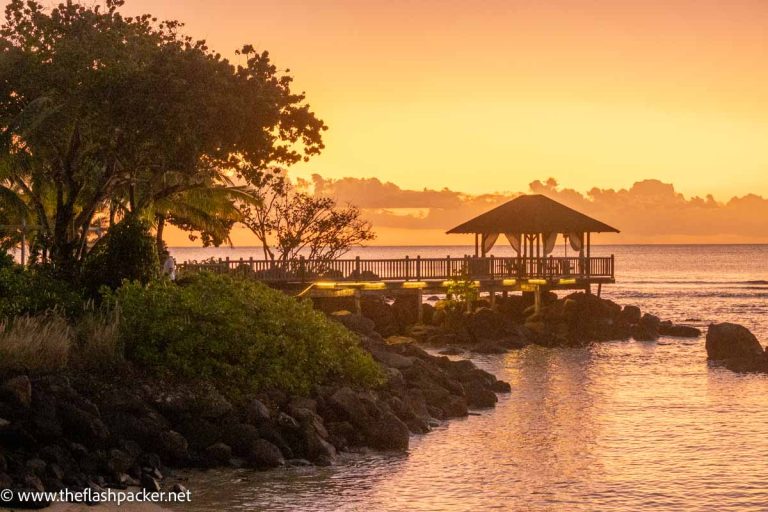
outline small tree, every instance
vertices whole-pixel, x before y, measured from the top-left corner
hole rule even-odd
[[[458,311],[465,310],[469,311],[474,303],[479,297],[479,290],[474,280],[472,280],[467,269],[463,268],[462,270],[454,274],[453,279],[449,281],[446,290],[447,296],[452,298],[447,301],[448,308]]]
[[[96,243],[86,259],[83,271],[83,283],[90,293],[95,295],[101,286],[105,285],[112,289],[119,287],[123,280],[138,281],[145,284],[160,275],[160,266],[154,237],[149,233],[149,224],[134,215],[130,215],[114,226],[109,231],[103,238]]]
[[[317,267],[308,270],[322,271],[327,262],[341,257],[354,247],[375,239],[371,224],[361,218],[360,209],[352,205],[339,206],[333,198],[316,196],[294,190],[280,177],[276,177],[269,186],[264,187],[260,206],[243,206],[243,221],[254,233],[261,242],[266,257],[285,266],[290,261],[302,255],[311,260],[317,262]]]
[[[323,262],[327,262],[340,257],[347,253],[352,247],[360,245],[375,238],[370,223],[362,219],[360,209],[352,205],[339,206],[334,199],[326,197],[318,197],[303,193],[294,193],[285,201],[280,203],[276,209],[275,228],[277,247],[282,261],[288,261],[303,254],[309,259]]]

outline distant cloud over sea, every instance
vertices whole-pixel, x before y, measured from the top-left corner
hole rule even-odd
[[[674,185],[653,178],[637,182],[627,189],[593,188],[584,192],[560,187],[555,179],[531,182],[527,191],[474,195],[447,189],[408,190],[390,182],[383,182],[377,178],[357,178],[327,179],[315,174],[310,182],[299,183],[317,194],[331,196],[342,202],[352,203],[364,209],[364,214],[381,234],[379,243],[407,243],[401,239],[414,229],[412,243],[463,243],[457,238],[444,235],[445,230],[523,193],[542,194],[617,227],[623,232],[619,235],[605,235],[602,243],[768,243],[768,199],[756,194],[749,194],[724,201],[715,200],[713,195],[686,197],[676,191]]]

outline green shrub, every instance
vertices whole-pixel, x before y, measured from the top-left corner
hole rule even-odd
[[[79,290],[67,281],[57,278],[49,267],[38,266],[28,269],[15,265],[0,267],[0,320],[23,315],[33,315],[56,309],[70,316],[79,314],[82,310],[83,302],[82,295]]]
[[[0,248],[0,269],[13,267],[15,264],[14,259],[12,255],[6,252],[2,252]]]
[[[185,279],[185,285],[181,286],[165,281],[157,281],[145,286],[135,283],[127,283],[109,297],[119,305],[122,319],[120,332],[127,358],[160,371],[167,371],[187,377],[211,380],[234,396],[265,389],[276,388],[298,393],[307,393],[315,384],[338,383],[365,386],[375,385],[380,379],[378,367],[367,352],[360,348],[358,338],[345,328],[312,309],[310,303],[302,303],[255,281],[205,273]]]
[[[106,286],[114,290],[120,286],[123,280],[136,281],[145,284],[158,277],[160,273],[160,266],[158,258],[157,248],[154,238],[150,233],[149,224],[133,216],[129,216],[110,228],[106,235],[96,243],[88,255],[84,264],[82,280],[85,288],[92,296],[96,296],[101,286]]]

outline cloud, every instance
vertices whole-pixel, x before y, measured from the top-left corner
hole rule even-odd
[[[376,229],[417,230],[446,230],[523,193],[542,194],[614,226],[623,232],[609,241],[620,243],[666,243],[681,242],[700,243],[739,242],[764,243],[768,241],[768,199],[752,194],[732,198],[725,202],[718,202],[712,196],[687,198],[675,190],[674,185],[653,178],[637,182],[627,189],[604,189],[596,187],[586,192],[560,187],[555,179],[530,182],[528,191],[473,195],[447,189],[406,190],[391,182],[383,182],[376,178],[344,178],[333,181],[314,174],[312,184],[315,193],[334,197],[341,202],[355,204],[363,209],[365,217],[373,223]]]

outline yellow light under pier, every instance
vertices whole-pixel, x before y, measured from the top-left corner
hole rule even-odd
[[[462,281],[448,280],[450,281],[444,281],[442,284],[443,287],[448,287],[458,285],[462,283]],[[480,286],[480,281],[472,281],[471,284],[472,287],[479,288]]]
[[[577,282],[575,278],[560,278],[558,282],[559,284],[564,285],[576,284],[576,282]]]
[[[386,284],[385,282],[365,282],[367,283],[363,283],[363,289],[368,290],[374,290],[385,289],[387,285]]]
[[[517,284],[517,280],[515,279],[505,279],[502,281],[502,285],[505,286],[513,286]]]
[[[529,284],[544,285],[548,283],[546,279],[529,279],[528,282]]]
[[[334,282],[320,281],[321,282],[316,282],[315,285],[317,288],[324,289],[331,289],[336,288],[337,284],[338,283]]]
[[[429,285],[425,282],[419,281],[407,281],[402,284],[403,289],[404,288],[409,289],[422,289],[427,287]]]

